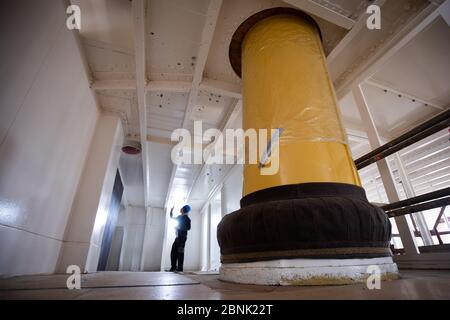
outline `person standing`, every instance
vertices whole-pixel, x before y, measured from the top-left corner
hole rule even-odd
[[[170,218],[177,220],[176,233],[176,237],[171,250],[171,267],[170,272],[183,272],[184,254],[184,250],[188,232],[191,228],[191,221],[188,215],[192,208],[188,205],[184,205],[180,210],[180,215],[175,218],[173,216],[173,206],[170,212]]]

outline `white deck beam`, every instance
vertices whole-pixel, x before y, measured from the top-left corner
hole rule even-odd
[[[213,93],[217,94],[221,94],[221,95],[238,99],[242,98],[241,90],[241,86],[239,85],[229,83],[216,80],[208,79],[209,78],[204,78],[202,82],[200,84],[200,90],[204,90]]]
[[[391,86],[392,85],[387,85],[378,80],[372,78],[365,81],[368,84],[379,88],[385,90],[389,91],[393,93],[415,101],[423,104],[426,106],[432,107],[439,110],[445,110],[446,108],[416,96],[396,89]]]
[[[138,108],[142,154],[144,181],[144,191],[145,207],[149,207],[149,188],[148,190],[149,182],[149,171],[147,147],[147,123],[146,100],[146,88],[147,84],[146,69],[146,51],[145,46],[146,34],[145,30],[146,22],[145,15],[146,17],[146,9],[145,0],[133,0],[132,5],[134,32],[135,51],[136,71],[136,84]]]
[[[330,66],[333,63],[337,56],[339,56],[353,39],[360,33],[362,29],[367,27],[367,14],[362,14],[356,22],[352,28],[330,53],[327,57],[327,61]],[[380,7],[387,1],[385,0],[377,0],[372,4]]]
[[[198,90],[202,90],[221,95],[238,99],[241,99],[241,87],[238,85],[221,81],[203,78],[198,86]],[[146,91],[157,91],[174,92],[185,93],[190,92],[194,82],[184,81],[176,81],[156,80],[154,81],[150,81],[146,87]],[[92,89],[96,91],[103,90],[136,90],[136,80],[122,80],[118,79],[114,80],[97,80],[91,85]]]
[[[285,2],[301,10],[321,18],[332,23],[348,30],[352,28],[355,24],[354,20],[332,9],[314,1],[310,0],[282,0]]]
[[[242,100],[238,100],[234,106],[227,112],[222,120],[220,130],[222,133],[222,138],[225,130],[225,129],[229,128],[234,120],[235,120],[240,111],[242,107]],[[206,165],[204,163],[201,168],[198,172],[191,185],[187,195],[185,199],[189,199],[190,195],[196,184]],[[220,138],[216,140],[211,144],[210,148],[214,148],[214,146],[221,138]],[[211,194],[208,196],[208,200],[210,198]],[[214,190],[215,188],[216,187],[211,188]]]
[[[407,23],[405,27],[393,37],[370,58],[366,62],[356,69],[348,79],[336,88],[336,92],[338,99],[341,99],[359,85],[370,78],[375,74],[396,54],[420,33],[432,23],[440,14],[440,8],[433,4],[429,4],[427,7],[408,23]]]
[[[353,96],[359,111],[361,118],[365,125],[370,145],[373,150],[381,146],[382,142],[379,135],[364,94],[360,86],[356,86],[352,91]],[[392,203],[400,201],[399,195],[395,186],[395,180],[393,176],[392,171],[386,158],[376,162],[389,202]],[[406,254],[411,255],[418,255],[418,247],[407,216],[395,217],[396,222]]]
[[[203,79],[203,75],[212,42],[222,3],[222,0],[210,0],[210,3],[207,12],[206,20],[204,26],[201,37],[201,43],[197,57],[197,63],[194,70],[194,74],[191,88],[188,100],[188,102],[182,126],[185,128],[189,125],[191,115],[197,101],[198,93],[200,89],[200,85]],[[165,208],[168,209],[171,196],[174,179],[178,170],[178,166],[175,165],[173,168],[166,198],[165,204]]]

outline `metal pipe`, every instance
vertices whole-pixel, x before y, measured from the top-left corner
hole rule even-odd
[[[445,120],[426,129],[419,133],[396,144],[377,153],[368,159],[363,161],[359,159],[355,161],[356,166],[358,170],[368,166],[369,165],[385,158],[425,138],[450,126],[450,118]],[[385,145],[373,151],[372,153],[382,148],[387,145]]]
[[[449,126],[450,112],[450,108],[429,120],[416,127],[395,139],[389,142],[356,160],[355,163],[358,169],[363,168],[392,154],[444,128]]]
[[[392,217],[396,217],[406,215],[417,212],[422,211],[433,209],[445,206],[450,205],[450,197],[446,197],[444,198],[443,198],[415,205],[409,206],[403,208],[391,210],[392,211],[387,212],[387,214],[390,218]]]
[[[448,196],[450,195],[450,187],[435,191],[422,195],[397,202],[383,206],[381,208],[386,211],[390,211],[395,209],[399,209],[403,207],[409,206],[420,203]]]
[[[441,237],[439,232],[437,228],[438,228],[440,220],[443,215],[445,211],[446,206],[442,207],[434,225],[433,230],[438,239],[440,245],[444,244]]]
[[[412,221],[417,228],[419,229],[424,245],[433,245],[433,240],[428,227],[424,216],[422,212],[417,212],[412,215]],[[398,172],[401,178],[403,187],[407,197],[410,198],[415,197],[416,195],[412,185],[410,181],[402,160],[398,152],[394,156],[397,163]]]

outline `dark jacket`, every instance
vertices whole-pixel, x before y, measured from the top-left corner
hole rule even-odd
[[[176,220],[178,221],[177,232],[177,237],[187,237],[187,234],[188,232],[191,228],[191,221],[189,217],[185,214],[177,217]]]

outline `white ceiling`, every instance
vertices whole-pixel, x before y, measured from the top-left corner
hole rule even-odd
[[[373,78],[383,84],[409,94],[418,96],[424,99],[441,106],[449,106],[450,102],[450,28],[442,18],[438,17],[434,22],[396,54],[380,71],[375,74]]]
[[[240,84],[240,80],[233,71],[229,62],[228,53],[228,49],[232,36],[241,23],[245,21],[250,16],[262,10],[274,7],[294,7],[280,0],[248,0],[244,1],[240,0],[224,0],[222,6],[221,11],[218,19],[216,29],[204,73],[205,77],[215,80],[220,80],[229,83]],[[320,27],[325,40],[324,43],[325,52],[329,53],[346,34],[346,30],[324,20],[316,16],[314,16]],[[361,2],[360,0],[350,2]],[[342,3],[349,1],[339,1]]]
[[[177,0],[149,0],[147,3],[147,30],[146,34],[147,46],[146,53],[147,63],[147,67],[149,71],[149,78],[153,80],[181,80],[192,81],[192,76],[194,72],[197,58],[198,49],[201,44],[201,37],[209,4],[209,0],[193,0],[189,1]]]
[[[80,6],[82,14],[82,27],[80,31],[84,38],[97,41],[132,50],[134,46],[132,34],[133,34],[133,29],[131,11],[131,1],[125,0],[70,0],[74,4]]]
[[[159,137],[170,138],[172,131],[182,126],[186,105],[187,105],[188,97],[188,93],[179,93],[158,91],[156,92],[151,92],[147,93],[147,120],[148,134],[150,135]]]
[[[183,126],[192,130],[194,120],[204,120],[204,129],[211,128],[239,127],[242,121],[240,113],[240,79],[233,73],[228,58],[228,47],[234,31],[249,16],[263,9],[279,6],[291,7],[305,1],[285,0],[223,0],[216,21],[212,7],[220,0],[146,0],[145,42],[146,74],[149,85],[146,97],[148,166],[150,179],[148,200],[151,206],[164,207],[168,199],[183,199],[189,195],[194,207],[201,207],[231,171],[231,166],[186,165],[174,167],[169,157],[174,143],[169,142],[172,131]],[[382,136],[389,139],[437,113],[450,104],[450,60],[447,55],[450,50],[450,29],[443,19],[439,18],[416,36],[376,71],[363,88],[376,124]],[[140,140],[138,100],[136,94],[136,72],[132,2],[128,0],[71,0],[82,9],[82,35],[84,51],[93,79],[92,87],[96,90],[99,104],[105,111],[118,114],[121,118],[128,138]],[[407,23],[430,4],[427,0],[386,1],[385,30],[369,32],[364,28],[349,31],[335,24],[324,16],[313,15],[322,30],[325,51],[329,58],[330,72],[338,87],[358,72],[361,66],[387,42],[405,27]],[[365,130],[351,95],[346,95],[339,101],[344,123],[350,134],[350,146],[355,157],[369,150]],[[128,201],[135,205],[143,206],[142,157],[124,155],[120,163]],[[354,21],[356,26],[370,0],[307,0],[312,3],[320,4]],[[195,78],[196,73],[202,78],[199,86]]]
[[[375,123],[381,136],[386,140],[393,139],[411,128],[439,113],[441,110],[432,106],[426,106],[422,103],[412,99],[385,89],[366,83],[361,86],[366,98]],[[355,130],[364,131],[364,126],[359,115],[358,109],[351,93],[343,98],[340,102],[340,106],[345,126]]]

